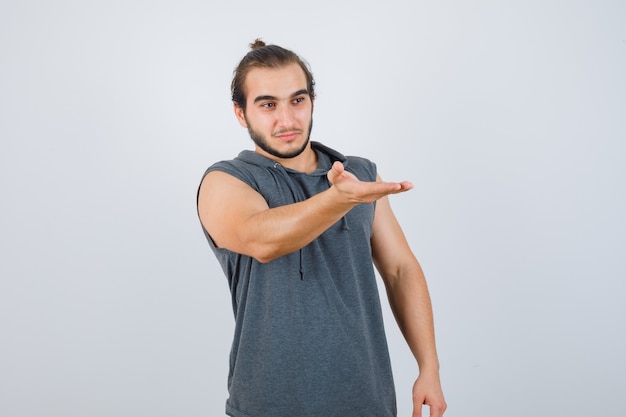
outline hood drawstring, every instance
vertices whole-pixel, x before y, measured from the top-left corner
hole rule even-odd
[[[298,202],[304,201],[306,197],[301,190],[298,194],[300,188],[295,185],[294,180],[283,166],[279,162],[273,161],[273,168],[279,170],[281,174],[291,185],[289,188],[292,195],[293,201]],[[317,142],[311,142],[311,146],[321,155],[327,155],[326,157],[331,166],[334,161],[341,161],[347,167],[347,158],[333,150]],[[304,258],[306,255],[302,248],[298,250],[299,254],[299,270],[300,278],[303,282],[305,273],[304,266]],[[350,231],[350,229],[346,216],[342,216],[340,228],[345,231]],[[254,155],[255,158],[263,158],[249,151],[246,155]]]
[[[276,162],[274,164],[274,168],[279,170],[287,179],[291,184],[290,190],[294,201],[298,202],[304,200],[304,196],[299,196],[293,191],[297,189],[293,183],[293,181],[286,171],[284,169],[280,163]],[[303,253],[302,249],[299,249],[299,272],[301,281],[305,280],[304,279],[303,257]]]

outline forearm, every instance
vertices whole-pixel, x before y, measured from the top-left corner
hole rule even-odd
[[[242,235],[242,244],[253,257],[262,262],[268,262],[279,257],[297,250],[307,245],[344,216],[356,203],[347,201],[339,196],[335,189],[332,187],[327,190],[301,202],[269,209],[256,213],[245,220],[241,227],[246,233]]]
[[[432,307],[431,301],[425,278],[419,263],[416,262],[402,268],[395,277],[386,280],[388,296],[391,307],[399,327],[417,362],[421,373],[426,372],[439,372],[439,363],[436,348]]]
[[[421,416],[422,404],[428,404],[431,409],[431,416],[440,417],[446,409],[446,405],[441,388],[439,373],[439,363],[435,345],[434,324],[431,301],[425,278],[419,263],[410,249],[402,231],[391,209],[388,199],[383,199],[377,204],[372,241],[372,253],[375,264],[385,284],[390,305],[399,326],[417,362],[420,374],[413,388],[414,417]]]

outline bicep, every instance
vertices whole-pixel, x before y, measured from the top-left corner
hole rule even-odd
[[[239,179],[220,171],[213,171],[205,176],[200,186],[198,197],[198,210],[200,219],[203,226],[217,246],[236,252],[245,253],[245,234],[247,229],[246,222],[249,218],[262,211],[269,209],[266,201],[260,194]]]

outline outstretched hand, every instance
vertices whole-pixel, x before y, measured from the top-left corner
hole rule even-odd
[[[395,194],[407,191],[413,189],[413,185],[410,181],[396,182],[385,182],[381,181],[375,182],[368,182],[360,181],[356,176],[349,172],[345,171],[343,163],[336,161],[332,166],[327,175],[329,181],[339,192],[345,195],[351,202],[362,203],[370,203],[391,194]]]

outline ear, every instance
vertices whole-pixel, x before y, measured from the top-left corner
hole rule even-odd
[[[234,106],[234,112],[239,123],[242,127],[247,128],[248,128],[247,122],[246,122],[245,118],[244,109],[239,106],[239,105],[235,103]]]

